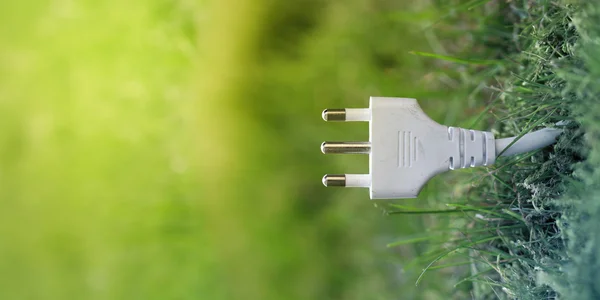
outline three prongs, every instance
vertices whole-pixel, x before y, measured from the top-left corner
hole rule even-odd
[[[371,176],[367,174],[327,174],[322,178],[323,185],[327,187],[358,187],[369,188],[371,185]],[[371,120],[371,110],[367,108],[347,109],[325,109],[321,115],[325,121],[339,121],[343,122],[360,121],[367,122]],[[323,142],[321,145],[321,151],[325,154],[371,154],[371,142]]]

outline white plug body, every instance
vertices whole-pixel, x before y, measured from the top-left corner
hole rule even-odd
[[[516,155],[545,147],[554,143],[563,130],[559,128],[547,128],[513,137],[496,140],[491,132],[471,130],[441,125],[429,118],[422,110],[415,99],[404,98],[370,97],[370,108],[338,109],[326,109],[323,113],[323,120],[328,121],[358,121],[369,122],[369,142],[325,142],[320,146],[323,153],[369,154],[369,174],[324,175],[323,180],[324,186],[355,187],[369,188],[371,199],[415,198],[429,179],[442,172],[456,169],[492,165],[498,156]],[[566,122],[558,122],[556,126],[565,126]]]
[[[371,199],[410,198],[415,198],[429,179],[437,174],[454,169],[489,165],[494,163],[496,158],[494,136],[491,132],[477,131],[441,125],[429,118],[422,110],[415,99],[401,98],[371,97],[370,102],[371,117],[369,123],[371,149],[370,156],[369,171],[371,178],[370,195]]]

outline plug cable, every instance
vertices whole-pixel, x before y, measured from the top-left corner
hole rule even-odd
[[[500,156],[509,156],[516,155],[532,151],[546,147],[555,143],[557,138],[563,131],[562,129],[552,128],[546,128],[523,135],[521,138],[513,137],[498,139],[495,140],[496,148],[496,153]]]

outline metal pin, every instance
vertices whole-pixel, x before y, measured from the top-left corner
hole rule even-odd
[[[346,176],[344,175],[331,175],[327,174],[322,178],[322,182],[325,187],[345,187],[346,185]]]
[[[346,110],[344,109],[325,109],[322,113],[322,118],[326,121],[346,121]]]
[[[322,181],[325,187],[350,187],[369,188],[371,185],[371,176],[368,174],[352,174],[334,175],[330,175],[328,174],[323,177]]]
[[[321,149],[322,153],[327,154],[369,154],[371,151],[371,146],[370,142],[323,142],[321,145]]]
[[[322,118],[326,121],[350,121],[348,122],[357,121],[370,121],[371,117],[371,110],[367,108],[348,108],[344,109],[325,109],[322,113]]]

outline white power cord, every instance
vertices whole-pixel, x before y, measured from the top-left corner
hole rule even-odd
[[[415,198],[428,180],[440,173],[453,169],[492,165],[498,155],[506,156],[519,154],[542,148],[554,143],[562,130],[549,128],[526,134],[518,138],[514,137],[496,140],[491,132],[479,131],[441,125],[430,119],[422,110],[415,99],[401,98],[370,97],[370,108],[354,109],[326,109],[323,113],[323,120],[328,121],[362,121],[369,122],[369,142],[324,142],[321,146],[322,153],[361,154],[369,154],[369,174],[324,175],[322,183],[326,186],[359,187],[369,188],[371,199]]]
[[[548,146],[555,143],[558,136],[562,133],[562,129],[552,128],[545,128],[540,130],[530,133],[524,135],[519,139],[513,142],[516,138],[516,137],[505,138],[496,140],[496,152],[501,156],[511,156],[535,150]]]

